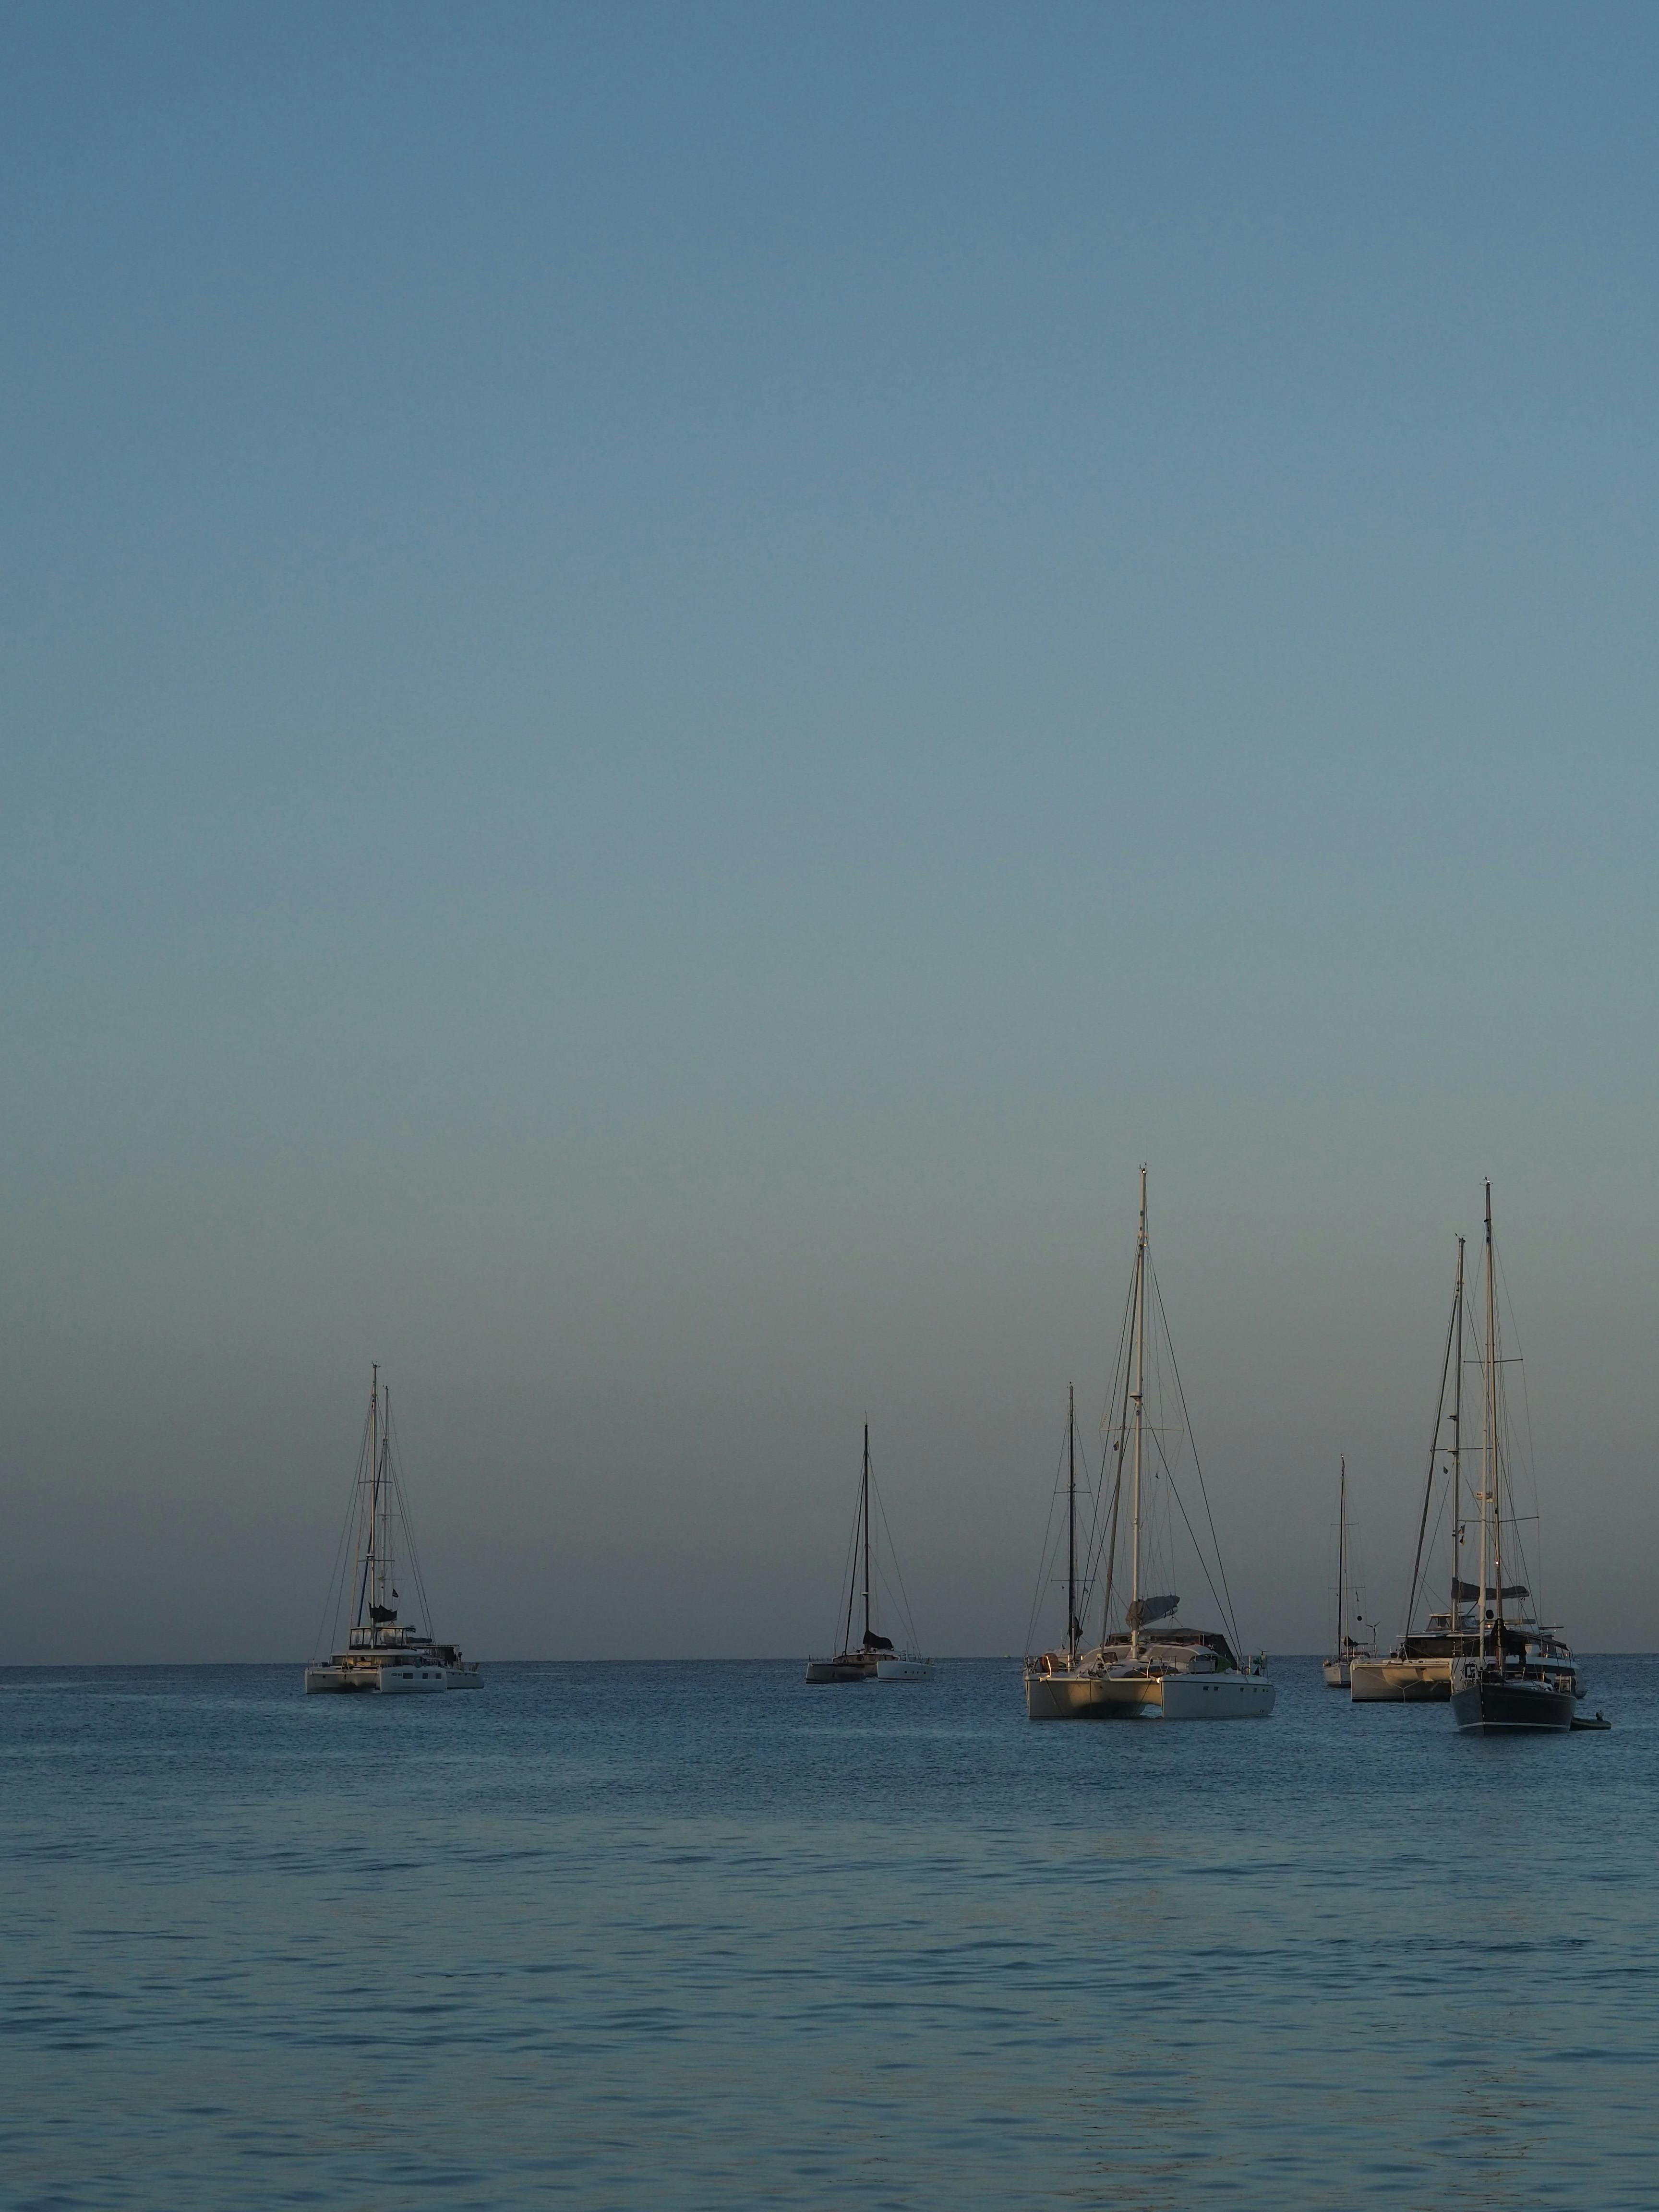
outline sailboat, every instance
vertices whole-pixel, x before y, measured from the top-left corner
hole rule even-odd
[[[1480,1579],[1473,1594],[1477,1604],[1478,1650],[1455,1661],[1450,1687],[1452,1714],[1458,1730],[1468,1733],[1568,1732],[1575,1726],[1575,1705],[1583,1696],[1571,1653],[1557,1630],[1543,1627],[1518,1607],[1515,1615],[1505,1614],[1508,1603],[1529,1597],[1525,1583],[1504,1584],[1504,1536],[1507,1524],[1514,1547],[1518,1535],[1511,1500],[1507,1522],[1504,1505],[1510,1486],[1504,1401],[1504,1361],[1499,1357],[1491,1187],[1486,1183],[1485,1270],[1484,1419],[1480,1491]]]
[[[1478,1592],[1462,1577],[1462,1397],[1466,1331],[1465,1240],[1460,1235],[1436,1418],[1431,1434],[1417,1545],[1403,1632],[1387,1656],[1355,1656],[1350,1665],[1350,1688],[1352,1702],[1443,1702],[1449,1698],[1454,1664],[1479,1648],[1478,1621],[1468,1607]],[[1419,1600],[1425,1598],[1425,1547],[1430,1534],[1429,1515],[1438,1481],[1445,1485],[1442,1507],[1449,1529],[1450,1553],[1447,1603],[1429,1612],[1423,1629],[1413,1627]]]
[[[909,1630],[908,1646],[902,1648],[874,1626],[875,1597],[882,1580],[878,1563],[872,1584],[872,1482],[868,1421],[864,1424],[863,1455],[859,1500],[849,1564],[847,1598],[840,1638],[841,1648],[832,1659],[809,1659],[805,1673],[806,1682],[816,1684],[869,1680],[914,1682],[930,1679],[932,1664],[919,1653],[896,1562],[896,1601]],[[856,1646],[852,1641],[854,1616],[861,1586],[863,1632]]]
[[[465,1661],[459,1646],[437,1640],[416,1623],[400,1620],[399,1573],[410,1574],[427,1620],[431,1617],[404,1503],[392,1424],[389,1389],[379,1385],[376,1364],[353,1487],[324,1628],[331,1619],[337,1644],[342,1613],[350,1613],[345,1645],[305,1668],[306,1693],[426,1694],[482,1686],[479,1662]],[[398,1565],[400,1540],[407,1567]]]
[[[1149,1258],[1146,1169],[1142,1166],[1134,1268],[1113,1390],[1115,1476],[1103,1522],[1085,1542],[1081,1582],[1078,1571],[1074,1411],[1068,1419],[1067,1624],[1065,1647],[1028,1656],[1024,1672],[1028,1716],[1031,1720],[1142,1718],[1175,1720],[1268,1717],[1276,1694],[1260,1660],[1240,1661],[1237,1632],[1182,1626],[1178,1594],[1142,1592],[1144,1554],[1165,1548],[1152,1540],[1167,1531],[1173,1500],[1198,1550],[1198,1540],[1176,1486],[1176,1467],[1164,1446],[1169,1430],[1160,1419],[1148,1419],[1147,1322],[1155,1299],[1159,1341],[1169,1350],[1169,1370],[1184,1433],[1191,1435],[1162,1303]],[[1119,1626],[1113,1626],[1119,1516],[1126,1455],[1130,1459],[1130,1590]],[[1099,1576],[1104,1550],[1101,1641],[1083,1650],[1079,1616]],[[1218,1607],[1224,1606],[1200,1548],[1199,1561]],[[1194,1468],[1207,1514],[1207,1496],[1194,1451]]]
[[[1322,1662],[1323,1677],[1328,1687],[1350,1688],[1350,1669],[1355,1660],[1375,1657],[1375,1635],[1362,1642],[1351,1632],[1348,1625],[1351,1617],[1356,1627],[1365,1626],[1356,1607],[1356,1593],[1350,1580],[1346,1505],[1346,1457],[1340,1456],[1337,1638],[1334,1651]]]
[[[1062,1646],[1026,1660],[1027,1680],[1035,1669],[1047,1679],[1062,1678],[1076,1671],[1084,1638],[1079,1607],[1077,1444],[1074,1386],[1068,1384],[1066,1452],[1066,1594],[1065,1636]]]

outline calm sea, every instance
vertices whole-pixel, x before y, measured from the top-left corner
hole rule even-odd
[[[1632,2207],[1659,2204],[1659,1659],[1590,1661],[1590,1687],[1613,1733],[1496,1743],[1457,1739],[1445,1708],[1352,1708],[1306,1661],[1278,1662],[1279,1713],[1265,1725],[1030,1726],[1012,1663],[947,1662],[930,1685],[806,1688],[799,1663],[492,1667],[482,1695],[380,1701],[303,1698],[298,1668],[0,1671],[0,2203],[9,2208],[484,2207],[1115,2208]]]

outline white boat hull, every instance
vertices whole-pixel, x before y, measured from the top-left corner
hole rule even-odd
[[[430,1694],[447,1691],[448,1669],[442,1665],[411,1663],[383,1664],[374,1671],[378,1676],[378,1686],[381,1694]]]
[[[831,1660],[810,1660],[805,1669],[805,1680],[810,1684],[847,1683],[875,1680],[875,1665],[863,1656],[844,1655]]]
[[[397,1662],[372,1667],[307,1667],[304,1685],[306,1693],[384,1694],[429,1694],[446,1691],[452,1669],[433,1663]],[[465,1686],[478,1686],[477,1670],[468,1670],[475,1678]]]
[[[1322,1662],[1323,1678],[1327,1686],[1334,1689],[1351,1687],[1350,1662],[1346,1658],[1328,1658]]]
[[[1450,1699],[1453,1658],[1431,1656],[1419,1658],[1353,1659],[1350,1670],[1350,1692],[1352,1702],[1442,1702]]]
[[[1027,1674],[1026,1682],[1028,1716],[1030,1719],[1133,1719],[1162,1717],[1161,1682],[1156,1678],[1115,1678],[1099,1673],[1072,1674]]]
[[[1276,1695],[1273,1685],[1263,1676],[1223,1673],[1170,1673],[1159,1675],[1115,1676],[1109,1674],[1029,1674],[1025,1680],[1030,1719],[1167,1720],[1175,1721],[1265,1718],[1273,1712]]]
[[[1225,1674],[1167,1674],[1163,1680],[1163,1718],[1170,1721],[1233,1719],[1264,1719],[1272,1714],[1277,1697],[1273,1683],[1262,1676]]]
[[[477,1662],[448,1665],[446,1668],[447,1687],[451,1690],[462,1689],[477,1689],[482,1686],[482,1666]]]
[[[931,1663],[918,1658],[899,1655],[879,1658],[876,1668],[877,1680],[885,1682],[913,1682],[930,1680],[932,1673]]]

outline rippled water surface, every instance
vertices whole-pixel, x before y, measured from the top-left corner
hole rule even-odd
[[[1659,1926],[1655,1881],[1659,1660],[1607,1659],[1587,1669],[1613,1733],[1496,1743],[1456,1738],[1444,1708],[1352,1708],[1307,1662],[1279,1662],[1279,1711],[1265,1725],[1030,1726],[1012,1664],[947,1662],[930,1685],[805,1687],[799,1664],[490,1668],[483,1692],[416,1700],[304,1698],[298,1669],[0,1670],[0,2203],[8,2207],[1246,2207],[1659,2204]]]

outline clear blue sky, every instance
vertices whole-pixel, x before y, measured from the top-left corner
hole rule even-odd
[[[1535,1431],[1549,1600],[1580,1645],[1659,1643],[1655,1598],[1656,432],[1659,17],[1650,7],[10,7],[0,22],[0,1657],[299,1656],[319,1613],[374,1358],[392,1381],[440,1622],[487,1654],[796,1651],[828,1635],[866,1414],[924,1637],[939,1650],[1018,1648],[1070,1379],[1094,1425],[1131,1255],[1135,1163],[1152,1162],[1156,1249],[1246,1635],[1284,1650],[1323,1638],[1337,1453],[1348,1454],[1374,1602],[1390,1629],[1402,1595],[1454,1250],[1492,1174]]]

